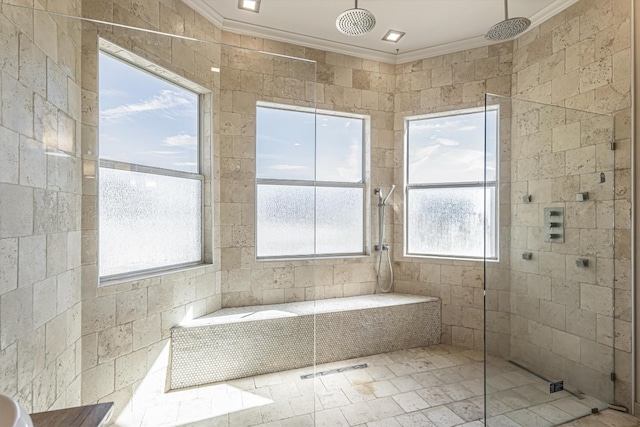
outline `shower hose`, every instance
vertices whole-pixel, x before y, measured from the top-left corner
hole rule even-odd
[[[394,281],[392,264],[390,258],[390,250],[388,247],[385,249],[381,249],[380,251],[378,267],[377,276],[377,284],[378,288],[381,292],[386,293],[390,292],[393,286],[393,279]],[[388,287],[383,288],[381,282],[381,266],[385,251],[387,254],[387,259],[389,267],[390,276],[389,278]]]

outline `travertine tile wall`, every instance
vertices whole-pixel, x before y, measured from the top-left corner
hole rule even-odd
[[[371,131],[370,154],[371,172],[368,178],[368,194],[376,187],[388,188],[393,182],[394,159],[393,154],[393,118],[395,85],[394,66],[344,55],[301,47],[293,45],[223,32],[223,42],[229,45],[314,60],[317,64],[261,55],[236,49],[228,49],[223,57],[221,103],[221,255],[223,307],[229,307],[320,299],[373,293],[375,288],[375,256],[355,258],[281,262],[255,262],[255,101],[267,101],[291,105],[313,106],[322,109],[369,115]],[[371,198],[372,223],[377,224],[376,199]],[[392,224],[389,215],[388,228]]]
[[[613,368],[613,342],[614,186],[614,157],[610,147],[613,135],[613,118],[518,100],[512,102],[512,157],[511,308],[511,339],[510,358],[532,369],[546,378],[563,381],[568,389],[581,391],[606,401],[612,399],[613,384],[608,380]],[[546,234],[551,232],[543,224],[554,217],[546,218],[543,210],[548,207],[564,208],[564,243],[552,243],[545,241]],[[576,193],[588,192],[588,201],[576,201]],[[588,267],[578,267],[575,262],[580,259],[588,259]],[[533,253],[532,260],[524,260],[520,255],[525,251]],[[531,202],[525,203],[521,200],[525,194],[531,195]]]
[[[223,33],[178,0],[152,0],[139,2],[83,1],[83,14],[88,17],[315,60],[317,64],[316,82],[302,70],[255,53],[247,54],[235,49],[213,50],[203,55],[190,43],[102,27],[100,35],[212,90],[213,147],[207,156],[213,165],[206,193],[214,195],[205,221],[214,234],[207,257],[215,266],[98,289],[95,172],[97,108],[96,52],[98,28],[85,24],[82,38],[73,27],[60,24],[59,19],[34,21],[33,12],[2,9],[2,132],[7,135],[0,160],[9,163],[0,169],[0,250],[3,267],[0,273],[0,390],[17,396],[30,410],[115,399],[118,412],[137,397],[135,391],[142,381],[164,382],[168,329],[184,318],[228,306],[278,302],[371,293],[375,286],[374,257],[310,262],[256,263],[253,257],[253,180],[255,168],[252,105],[257,100],[309,103],[314,91],[318,107],[371,115],[371,188],[403,184],[403,120],[406,116],[482,105],[485,92],[603,112],[615,112],[617,138],[615,225],[616,372],[624,379],[616,384],[617,400],[625,404],[629,398],[630,302],[629,86],[628,11],[626,0],[584,0],[514,41],[397,66],[277,42]],[[482,347],[482,267],[481,263],[402,258],[402,193],[396,191],[388,218],[396,275],[396,291],[437,296],[443,300],[443,341],[467,347]],[[506,247],[501,249],[501,262],[488,268],[489,326],[498,337],[510,335],[510,257]],[[502,124],[501,207],[503,237],[511,233],[511,176],[510,115],[506,113]],[[39,121],[36,107],[33,129],[19,121],[5,99],[28,101],[30,92],[51,120]],[[57,135],[52,144],[70,157],[45,156],[35,148],[50,143],[49,134]],[[81,12],[78,2],[49,2],[48,6],[75,16]],[[46,69],[47,86],[36,76],[20,74],[27,65],[42,62],[43,51],[47,67],[31,67],[39,73]],[[501,340],[496,351],[506,354],[511,343]],[[210,65],[221,65],[221,76],[209,75]],[[372,224],[376,224],[375,201],[372,197]],[[43,125],[51,131],[39,136],[37,129]],[[39,276],[20,278],[24,270]],[[34,268],[20,270],[20,260]],[[15,96],[4,96],[10,88],[16,88]],[[241,60],[251,61],[251,70]],[[17,301],[25,310],[14,308]]]
[[[0,16],[0,60],[2,105],[0,117],[0,392],[16,397],[29,412],[79,405],[81,401],[81,305],[80,301],[81,263],[80,205],[82,188],[80,150],[80,29],[77,22],[40,11],[4,4]],[[48,5],[60,13],[77,14],[81,12],[81,1],[50,2],[24,1],[19,5],[45,10]]]
[[[550,193],[554,201],[566,201],[567,242],[549,250],[538,238],[534,239],[540,265],[532,272],[522,263],[513,263],[512,306],[514,334],[528,332],[531,339],[512,342],[514,351],[540,351],[538,366],[555,367],[557,374],[579,379],[577,386],[585,392],[606,388],[611,358],[615,352],[615,370],[618,376],[615,386],[615,401],[630,407],[631,351],[630,248],[630,189],[630,84],[632,76],[630,58],[630,0],[582,0],[514,41],[512,93],[513,97],[611,115],[615,123],[615,165],[607,146],[609,131],[605,120],[574,120],[570,111],[552,123],[530,122],[552,132],[533,146],[542,151],[525,150],[527,144],[514,137],[512,154],[515,166],[512,173],[514,209],[512,237],[516,240],[530,218],[516,214],[522,206],[518,204],[522,180],[528,178],[522,168],[539,161],[539,170],[534,166],[528,185],[537,184],[536,191],[547,200]],[[571,196],[578,191],[591,191],[594,200],[578,205]],[[578,256],[588,258],[592,262],[584,274],[575,268],[574,258]],[[606,189],[595,183],[602,169],[607,177]],[[615,187],[611,179],[615,167]],[[552,191],[544,191],[550,184]]]
[[[216,310],[221,307],[219,260],[218,237],[211,235],[218,230],[219,180],[219,144],[212,144],[217,138],[220,76],[210,68],[220,66],[221,48],[216,42],[220,37],[220,31],[179,1],[135,3],[90,0],[85,2],[83,13],[85,17],[196,38],[207,42],[195,42],[146,32],[83,22],[82,47],[82,91],[83,103],[82,156],[85,171],[91,171],[83,176],[82,220],[83,232],[82,271],[82,402],[115,401],[117,414],[127,413],[135,405],[149,397],[137,390],[145,383],[164,384],[168,360],[170,329],[181,322]],[[211,91],[202,98],[202,173],[205,177],[204,196],[205,261],[212,264],[153,277],[100,286],[97,267],[97,195],[96,168],[98,110],[97,77],[98,36],[105,39]]]
[[[512,41],[403,64],[396,67],[396,81],[394,133],[394,176],[396,185],[403,185],[405,173],[404,166],[404,121],[406,117],[444,111],[449,111],[484,106],[485,92],[506,96],[511,95],[512,61]],[[395,291],[440,297],[442,301],[442,342],[468,348],[483,349],[483,294],[484,266],[482,261],[458,261],[403,257],[403,214],[402,197],[401,193],[396,196],[394,224],[394,255],[396,275]],[[498,314],[498,295],[501,288],[503,305],[508,292],[507,276],[509,265],[509,182],[510,138],[508,121],[501,120],[500,169],[500,207],[502,219],[500,233],[505,244],[500,249],[500,262],[488,264],[488,272],[491,276],[487,282],[491,301],[495,301],[495,306],[490,306],[490,319],[502,332],[509,322],[503,314]]]

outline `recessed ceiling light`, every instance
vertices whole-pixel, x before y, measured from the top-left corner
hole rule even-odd
[[[238,8],[244,10],[255,12],[259,12],[260,6],[260,0],[239,0],[238,4]]]
[[[382,40],[396,43],[397,42],[405,35],[405,33],[400,31],[393,30],[389,30],[386,34],[382,39]]]

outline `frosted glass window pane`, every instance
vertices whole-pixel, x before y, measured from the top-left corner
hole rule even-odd
[[[410,189],[408,193],[408,210],[407,249],[409,254],[419,254],[445,256],[476,257],[484,257],[485,230],[486,232],[487,258],[495,258],[495,188],[487,186],[487,197],[485,202],[484,188],[479,187],[461,188],[415,189]],[[485,205],[487,214],[485,219]]]
[[[201,181],[191,179],[149,174],[105,168],[100,168],[99,183],[100,198],[99,207],[99,264],[101,277],[192,262],[201,261],[201,236],[202,232],[201,217]]]
[[[483,182],[485,178],[485,112],[478,112],[409,121],[408,127],[408,184],[454,183],[465,182]],[[497,110],[488,110],[486,121],[486,159],[487,181],[496,181],[496,166]]]
[[[256,251],[258,257],[307,255],[313,254],[314,248],[314,187],[308,187],[277,185],[258,185],[257,190],[257,222]]]
[[[340,188],[316,187],[317,201],[317,254],[361,253],[364,251],[363,244],[363,190],[359,188]]]
[[[99,134],[100,158],[103,159],[194,173],[198,173],[198,155],[199,103],[198,95],[181,87],[177,86],[103,53],[99,54]]]
[[[263,107],[258,107],[256,121],[257,132],[256,147],[256,167],[258,179],[271,179],[346,182],[354,183],[363,181],[363,159],[364,123],[363,119]]]

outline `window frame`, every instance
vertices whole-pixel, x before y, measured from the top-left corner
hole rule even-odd
[[[314,175],[314,180],[297,180],[266,178],[258,178],[256,165],[255,189],[256,199],[254,214],[255,259],[259,262],[299,260],[342,258],[354,258],[370,256],[370,241],[369,232],[370,228],[368,207],[370,202],[369,191],[369,181],[370,123],[370,116],[361,114],[304,107],[263,101],[256,101],[256,113],[258,108],[267,108],[279,110],[303,112],[312,114],[317,127],[317,117],[324,115],[357,119],[362,120],[362,160],[361,181],[352,183],[339,181],[318,181]],[[258,211],[257,194],[259,185],[274,185],[308,187],[347,188],[354,188],[361,189],[363,193],[363,209],[362,252],[320,254],[316,253],[296,255],[282,255],[258,256]],[[316,209],[314,201],[314,252],[317,244],[316,233]],[[256,154],[258,148],[257,135],[256,131]]]
[[[132,280],[180,270],[205,264],[205,176],[203,172],[203,159],[204,149],[203,144],[205,107],[203,102],[208,90],[192,82],[188,81],[175,73],[152,62],[148,61],[105,40],[99,39],[98,62],[99,64],[99,55],[106,55],[152,77],[163,81],[180,89],[191,93],[197,96],[197,133],[197,172],[189,172],[127,162],[100,158],[100,143],[98,131],[97,148],[97,195],[98,213],[101,196],[99,191],[100,169],[113,169],[146,174],[172,177],[200,181],[200,259],[196,261],[191,261],[144,269],[130,271],[103,276],[99,276],[99,286],[106,286]],[[98,237],[97,253],[98,275],[100,271],[100,229],[99,220],[96,226]],[[98,78],[98,88],[100,83]]]
[[[450,260],[500,262],[500,233],[499,229],[500,203],[499,187],[500,183],[500,110],[498,105],[453,110],[405,117],[404,122],[404,209],[403,218],[404,222],[403,231],[403,253],[404,257]],[[483,136],[485,162],[484,181],[442,182],[427,184],[409,184],[409,124],[413,121],[444,117],[452,117],[477,113],[484,113],[484,120],[485,126],[482,132]],[[483,188],[485,202],[483,212],[485,219],[483,256],[432,254],[409,252],[409,208],[411,190],[432,189],[456,189],[458,188]],[[486,181],[486,111],[496,111],[496,140],[495,159],[496,164],[495,181]],[[487,189],[494,188],[493,215],[493,245],[494,257],[487,256],[486,207]]]

